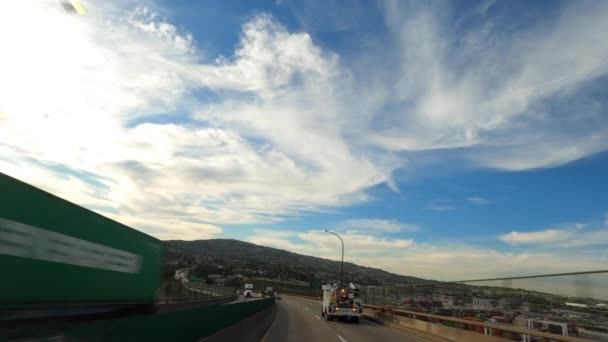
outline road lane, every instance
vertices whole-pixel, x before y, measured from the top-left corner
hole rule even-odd
[[[226,304],[232,304],[244,302],[260,300],[266,298],[261,296],[259,297],[247,297],[240,295],[239,296],[239,297],[233,301]]]
[[[261,341],[268,342],[296,342],[321,341],[340,342],[335,332],[326,325],[319,319],[315,318],[315,316],[308,306],[303,306],[300,302],[295,300],[290,296],[283,296],[283,299],[275,301],[278,311],[274,322],[265,336]]]
[[[375,323],[362,319],[359,324],[347,322],[333,321],[327,321],[321,317],[321,302],[298,297],[283,295],[283,300],[276,301],[278,309],[275,321],[263,339],[262,342],[285,342],[315,341],[348,342],[383,341],[396,342],[418,342],[425,341],[384,327]]]

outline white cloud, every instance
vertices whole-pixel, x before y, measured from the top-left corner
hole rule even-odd
[[[277,248],[296,253],[307,255],[319,255],[319,246],[307,243],[295,243],[291,241],[285,237],[278,237],[272,234],[259,233],[254,236],[249,237],[246,241],[260,245]]]
[[[260,15],[245,25],[240,46],[232,58],[201,65],[192,36],[179,30],[160,15],[145,7],[127,9],[100,2],[87,2],[88,17],[68,16],[55,1],[18,4],[21,8],[0,8],[0,37],[3,47],[0,111],[0,146],[15,157],[2,160],[2,171],[85,205],[116,214],[115,218],[157,235],[159,225],[173,229],[172,236],[202,237],[220,232],[212,227],[197,236],[189,223],[175,224],[194,217],[208,224],[270,222],[311,210],[322,210],[324,206],[341,206],[370,200],[363,190],[373,185],[389,181],[391,172],[401,163],[395,158],[367,157],[351,148],[335,123],[343,120],[335,110],[334,97],[348,81],[348,72],[343,75],[336,56],[317,47],[306,33],[291,33],[267,15]],[[239,92],[234,98],[226,95],[219,104],[199,108],[197,117],[205,121],[205,126],[192,117],[192,93],[201,87],[220,92],[227,90]],[[70,186],[60,186],[43,175],[51,165],[70,172]],[[164,113],[173,124],[132,123],[146,121],[146,115]],[[83,173],[103,185],[85,183]],[[327,130],[318,129],[322,120]]]
[[[601,33],[608,29],[608,6],[603,3],[596,6],[587,6],[573,3],[563,8],[559,17],[553,20],[551,27],[541,26],[512,33],[497,31],[505,26],[487,19],[481,29],[477,26],[470,30],[459,26],[457,37],[451,34],[456,28],[441,21],[437,11],[425,6],[410,6],[397,2],[389,2],[386,10],[388,26],[393,33],[398,48],[393,57],[398,65],[396,73],[398,79],[393,88],[396,96],[385,100],[408,105],[395,112],[389,129],[370,133],[370,140],[392,150],[423,150],[443,148],[463,148],[464,155],[475,163],[494,168],[518,170],[559,165],[608,148],[608,126],[603,115],[607,104],[580,89],[608,72],[608,46],[598,43],[603,39]],[[567,52],[562,52],[564,46],[568,46]]]
[[[484,249],[471,246],[439,246],[419,245],[401,257],[353,258],[359,263],[370,266],[380,266],[384,269],[397,273],[417,276],[428,279],[447,280],[457,280],[522,275],[545,274],[586,270],[603,269],[602,265],[606,260],[606,256],[561,253],[549,253],[533,252],[523,253],[503,252],[491,249]]]
[[[341,255],[341,243],[336,237],[323,231],[307,231],[303,232],[287,231],[261,230],[254,230],[254,234],[246,239],[249,241],[258,244],[283,249],[302,254],[318,256],[331,259],[339,259]],[[395,255],[401,253],[405,250],[414,246],[414,241],[410,239],[406,239],[384,238],[357,233],[348,232],[340,234],[345,246],[345,255],[354,256],[385,255]]]
[[[372,200],[364,191],[383,182],[398,191],[392,172],[409,165],[399,151],[463,147],[461,154],[482,165],[512,170],[557,165],[600,151],[607,147],[606,120],[602,120],[603,102],[582,96],[556,109],[549,105],[556,98],[575,94],[581,86],[606,74],[608,50],[603,41],[608,12],[606,4],[569,6],[550,29],[526,31],[509,38],[490,29],[465,33],[465,47],[453,40],[432,11],[420,7],[406,12],[396,6],[387,11],[389,30],[394,34],[388,49],[364,51],[362,59],[351,61],[317,44],[307,32],[292,32],[264,13],[245,23],[237,50],[230,56],[207,61],[204,52],[197,49],[195,38],[147,6],[130,8],[130,3],[87,2],[88,17],[68,15],[56,1],[0,2],[0,40],[3,52],[0,67],[0,142],[2,171],[91,207],[98,207],[151,233],[168,227],[157,236],[214,236],[223,223],[266,223],[329,207],[344,206]],[[401,248],[409,244],[408,239],[391,246],[390,241],[354,239],[362,243]],[[200,103],[198,91],[217,94],[217,101]],[[429,205],[432,210],[451,210],[455,205],[440,202]],[[152,115],[163,115],[170,124],[146,123]],[[194,216],[201,224],[189,223]]]
[[[511,245],[531,245],[551,247],[552,246],[570,248],[588,246],[597,246],[608,245],[608,231],[607,227],[602,227],[593,229],[581,224],[576,224],[570,227],[560,228],[554,228],[537,231],[523,232],[513,231],[507,234],[500,235],[499,239]]]
[[[385,233],[408,232],[419,231],[421,228],[414,224],[402,223],[396,220],[376,219],[351,219],[340,222],[335,227],[342,230],[377,233],[385,232]]]
[[[414,241],[410,239],[387,238],[383,238],[355,233],[345,233],[340,235],[344,242],[345,246],[348,246],[350,256],[351,255],[380,254],[387,254],[396,253],[414,245]],[[299,233],[298,238],[302,240],[311,242],[316,244],[327,250],[335,250],[335,247],[340,245],[339,241],[334,237],[327,233],[319,231],[308,231],[310,232]]]
[[[547,229],[542,231],[526,232],[521,232],[513,231],[507,234],[501,235],[500,238],[503,241],[512,244],[529,244],[550,243],[558,241],[562,241],[567,239],[571,237],[575,233],[571,230],[561,229]]]
[[[254,232],[256,237],[262,236],[264,237],[281,238],[285,238],[294,236],[298,233],[295,231],[287,230],[265,229],[253,229],[253,233]]]
[[[209,239],[214,237],[223,231],[221,227],[211,224],[183,221],[185,220],[174,220],[176,221],[153,217],[149,219],[136,218],[132,216],[116,216],[108,213],[109,217],[119,220],[123,223],[130,226],[139,227],[149,232],[159,239],[166,240],[186,240]]]

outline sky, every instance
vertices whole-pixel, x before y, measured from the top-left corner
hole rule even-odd
[[[324,229],[342,234],[347,261],[423,278],[449,280],[604,269],[608,261],[608,140],[608,2],[598,1],[377,1],[81,1],[88,13],[85,17],[69,11],[57,0],[0,2],[0,171],[162,239],[233,238],[304,254],[339,259],[340,243]]]

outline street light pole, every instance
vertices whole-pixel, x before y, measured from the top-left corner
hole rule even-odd
[[[332,234],[338,237],[341,242],[342,248],[341,270],[340,277],[340,287],[343,287],[343,276],[344,258],[344,244],[342,239],[337,233],[330,231],[329,232],[326,228],[325,232]]]

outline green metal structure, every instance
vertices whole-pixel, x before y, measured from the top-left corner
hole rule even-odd
[[[0,283],[0,307],[47,306],[152,303],[160,283],[165,250],[162,241],[41,190],[4,174],[0,173],[0,271],[2,275]]]

